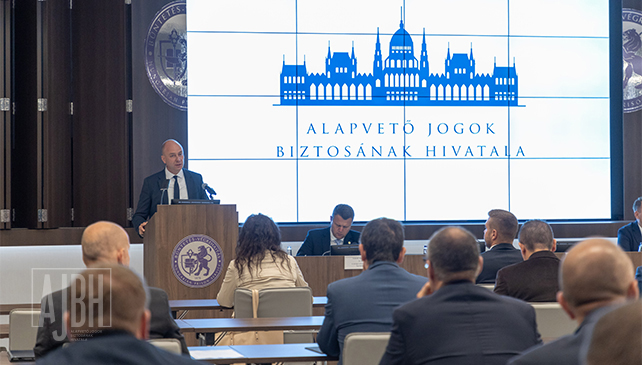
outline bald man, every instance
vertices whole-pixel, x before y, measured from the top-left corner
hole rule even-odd
[[[535,312],[532,306],[517,299],[498,295],[480,286],[474,284],[483,264],[483,258],[479,253],[479,246],[475,237],[465,229],[458,227],[445,227],[436,232],[429,241],[427,262],[429,280],[418,294],[419,299],[403,305],[394,310],[391,336],[380,365],[434,364],[439,365],[481,364],[492,365],[505,365],[507,360],[541,341],[536,324]]]
[[[557,300],[570,318],[577,321],[579,326],[573,334],[562,337],[543,346],[527,350],[524,354],[510,360],[509,364],[519,365],[532,364],[568,365],[579,364],[579,354],[582,343],[591,332],[593,327],[600,317],[609,311],[613,305],[638,298],[638,286],[634,276],[634,269],[631,261],[621,248],[607,240],[595,238],[584,241],[574,246],[567,254],[561,264],[560,271],[560,291],[557,295]]]
[[[117,264],[127,267],[130,261],[129,251],[130,243],[128,234],[124,229],[115,223],[104,221],[99,221],[89,226],[84,230],[81,241],[82,247],[82,259],[86,267],[90,268],[98,265]],[[68,288],[52,293],[44,297],[41,302],[41,312],[37,337],[34,351],[35,357],[39,358],[60,347],[69,340],[62,323],[64,305],[63,300]],[[151,313],[151,322],[149,330],[151,338],[176,338],[181,342],[183,354],[189,353],[183,336],[179,328],[171,316],[167,295],[162,289],[150,288],[150,300],[149,309]]]
[[[132,223],[141,237],[145,236],[144,235],[147,222],[155,213],[159,204],[168,204],[169,199],[179,198],[180,199],[208,199],[206,193],[203,188],[203,179],[201,175],[183,168],[184,159],[183,148],[180,143],[172,139],[168,139],[161,145],[161,159],[165,166],[163,170],[148,177],[144,180],[136,211],[132,219]]]
[[[72,342],[81,341],[81,343],[75,344],[51,353],[38,361],[39,364],[134,364],[138,365],[153,364],[157,365],[168,364],[185,365],[198,363],[188,357],[183,357],[171,354],[143,341],[149,338],[150,312],[147,308],[147,300],[146,286],[136,274],[122,265],[100,263],[82,272],[74,278],[72,289],[68,290],[64,318]]]

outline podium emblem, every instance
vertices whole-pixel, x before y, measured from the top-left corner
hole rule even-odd
[[[172,254],[172,269],[175,276],[180,282],[189,287],[196,288],[202,288],[211,284],[217,280],[221,273],[224,260],[222,249],[216,241],[207,235],[194,234],[186,237],[177,243]]]

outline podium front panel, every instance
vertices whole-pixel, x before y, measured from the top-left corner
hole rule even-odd
[[[168,294],[170,300],[187,299],[202,299],[215,298],[219,290],[228,265],[234,254],[238,238],[238,215],[235,205],[197,204],[193,205],[161,205],[147,225],[144,240],[144,272],[148,285],[164,289]],[[223,258],[220,263],[216,264],[219,253],[216,249],[216,245],[211,245],[209,241],[183,250],[190,235],[196,235],[199,240],[203,235],[212,239],[220,248]],[[216,271],[219,277],[204,286],[205,281],[191,280],[198,269]],[[183,269],[188,268],[192,275],[176,276],[172,265],[182,265]],[[195,278],[205,277],[202,275]]]

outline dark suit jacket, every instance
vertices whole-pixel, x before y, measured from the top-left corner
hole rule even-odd
[[[88,364],[97,365],[108,364],[157,365],[174,364],[178,365],[201,364],[187,356],[179,356],[157,348],[145,341],[136,339],[132,334],[121,330],[108,330],[86,341],[74,342],[67,347],[57,350],[38,360],[37,364]]]
[[[539,251],[532,254],[528,260],[515,264],[504,267],[498,271],[496,285],[494,290],[496,294],[511,296],[529,302],[555,302],[558,289],[558,274],[560,261],[554,253],[550,251]]]
[[[325,319],[317,337],[317,341],[321,350],[332,356],[339,356],[342,349],[345,336],[353,332],[390,332],[392,324],[392,312],[397,306],[416,299],[416,295],[426,282],[427,278],[411,274],[399,267],[396,263],[387,261],[377,261],[358,276],[337,281],[328,285],[327,294],[328,301],[325,310]]]
[[[43,297],[41,303],[41,311],[36,342],[34,349],[35,357],[39,358],[60,347],[69,340],[63,327],[63,313],[67,309],[63,310],[63,295],[66,295],[66,288],[52,293],[48,296]],[[150,300],[149,309],[151,313],[150,334],[150,339],[161,338],[177,338],[181,343],[183,354],[189,354],[184,338],[180,331],[179,327],[171,316],[167,293],[161,289],[150,287]],[[47,300],[51,296],[51,301]]]
[[[632,251],[637,252],[642,241],[642,235],[637,220],[627,225],[622,227],[618,231],[618,245],[625,251]]]
[[[477,278],[475,283],[494,283],[496,279],[497,271],[503,267],[517,263],[522,262],[523,258],[520,250],[516,249],[511,243],[502,243],[494,246],[490,249],[481,254],[483,258],[483,267],[481,272]]]
[[[508,359],[541,342],[535,319],[535,311],[531,305],[516,299],[497,295],[485,288],[475,285],[468,281],[459,281],[445,285],[432,294],[404,305],[394,311],[391,337],[380,364],[423,364],[454,365],[469,364],[504,365]]]
[[[320,256],[330,250],[330,227],[318,229],[309,231],[302,245],[297,252],[297,256],[309,256],[316,255]],[[358,244],[360,234],[358,231],[350,230],[346,236],[344,237],[343,244]]]
[[[573,334],[564,336],[557,339],[542,346],[537,346],[529,349],[519,356],[510,360],[507,364],[516,365],[580,365],[579,355],[583,342],[591,337],[593,327],[601,316],[609,312],[613,308],[603,307],[592,311],[587,315],[582,323]]]
[[[164,168],[163,170],[148,177],[144,180],[136,211],[132,219],[133,226],[137,231],[141,223],[145,222],[154,215],[157,210],[157,205],[161,204],[161,194],[163,198],[162,203],[167,205],[168,201],[167,192],[162,193],[161,189],[167,188]],[[189,199],[207,199],[207,195],[202,188],[203,180],[200,174],[184,169],[183,172],[188,192]]]

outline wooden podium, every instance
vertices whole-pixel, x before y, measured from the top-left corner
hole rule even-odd
[[[165,290],[168,294],[170,300],[187,299],[214,299],[218,293],[229,263],[233,257],[238,239],[238,215],[235,205],[201,204],[177,204],[173,205],[159,205],[158,210],[147,224],[144,240],[144,275],[149,286],[157,287]],[[217,264],[217,257],[206,243],[192,250],[196,253],[201,246],[205,246],[210,256],[209,267],[213,272],[221,265],[219,277],[206,287],[191,287],[178,280],[173,270],[174,263],[180,265],[188,255],[184,254],[176,260],[172,258],[175,247],[187,237],[194,234],[210,236],[220,247],[223,254],[222,263]],[[196,257],[189,252],[189,258]],[[192,263],[198,261],[193,258]]]

